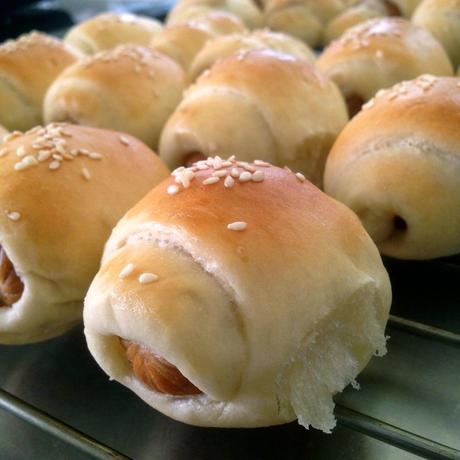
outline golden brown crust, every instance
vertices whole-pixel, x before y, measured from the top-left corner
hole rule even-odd
[[[300,170],[316,183],[320,184],[325,157],[335,138],[347,121],[346,108],[343,99],[334,84],[307,62],[289,55],[266,49],[248,51],[225,59],[215,64],[208,72],[204,72],[194,85],[187,90],[183,100],[165,126],[160,141],[159,154],[172,169],[181,165],[188,154],[199,151],[207,155],[223,154],[229,156],[236,153],[242,159],[250,161],[259,158]]]
[[[250,34],[233,34],[215,38],[208,41],[194,58],[189,74],[193,81],[202,73],[220,59],[223,59],[232,55],[246,51],[257,49],[271,49],[283,53],[290,54],[300,59],[303,59],[310,63],[314,63],[316,57],[310,48],[299,40],[282,33],[276,33],[266,29],[254,31]]]
[[[416,77],[424,73],[439,75],[451,76],[453,71],[447,55],[441,46],[427,31],[400,18],[377,18],[358,25],[350,29],[326,49],[317,61],[318,68],[331,78],[340,88],[345,97],[352,95],[358,95],[366,101],[373,97],[379,89],[390,87],[398,82]]]
[[[134,45],[122,45],[113,50],[99,53],[71,66],[56,79],[47,92],[44,104],[44,117],[46,122],[55,122],[68,121],[89,126],[113,129],[130,133],[155,149],[163,125],[181,99],[186,80],[184,72],[176,62],[164,55],[147,48]]]
[[[77,48],[82,52],[86,54],[94,54],[100,51],[111,49],[121,44],[126,44],[130,43],[134,44],[147,46],[154,36],[161,31],[162,27],[160,22],[151,18],[130,14],[103,13],[74,26],[64,37],[65,42]]]
[[[87,127],[68,125],[57,125],[44,128],[39,127],[25,134],[10,135],[2,146],[6,152],[0,159],[0,237],[2,246],[25,287],[22,298],[11,307],[13,317],[0,316],[0,343],[23,343],[48,337],[60,333],[78,320],[81,314],[81,301],[98,266],[104,243],[115,223],[130,206],[168,174],[167,169],[148,147],[129,135]]]
[[[337,140],[328,158],[325,173],[325,191],[351,207],[362,219],[365,226],[383,253],[395,257],[421,259],[453,254],[460,252],[460,219],[457,201],[459,183],[457,174],[460,139],[460,79],[423,76],[416,80],[402,83],[388,90],[380,92],[344,129]]]
[[[38,32],[33,32],[22,36],[15,40],[10,40],[0,45],[0,122],[9,130],[26,130],[42,122],[42,104],[46,91],[51,83],[65,68],[73,63],[80,57],[79,53],[57,39]]]
[[[265,23],[270,29],[281,32],[287,33],[304,41],[313,48],[321,44],[323,36],[323,30],[327,23],[344,10],[348,4],[354,3],[353,1],[333,0],[326,0],[319,2],[315,0],[268,0],[265,12]]]
[[[259,8],[250,0],[182,0],[175,5],[168,15],[167,20],[167,24],[175,24],[197,19],[210,13],[218,11],[228,12],[234,14],[240,18],[250,30],[262,26],[263,22],[263,17]]]

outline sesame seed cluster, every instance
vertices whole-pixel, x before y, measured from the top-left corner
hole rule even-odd
[[[38,126],[24,133],[17,131],[7,134],[3,139],[3,143],[4,147],[0,149],[0,158],[11,154],[15,154],[18,160],[14,165],[14,171],[22,171],[29,168],[37,166],[41,163],[46,164],[50,171],[55,171],[61,168],[65,161],[72,161],[79,157],[83,157],[95,161],[103,160],[103,155],[97,152],[91,151],[85,148],[71,148],[68,144],[68,140],[72,135],[64,126],[57,124],[52,124],[45,127]],[[28,148],[22,145],[14,149],[5,144],[10,141],[24,135],[35,135],[35,138]],[[91,176],[88,168],[82,167],[81,172],[83,179],[90,180]],[[129,146],[129,140],[120,134],[119,138],[121,145]]]
[[[140,284],[149,284],[159,280],[159,275],[149,272],[142,272],[137,279]],[[133,263],[129,263],[121,270],[118,276],[120,280],[126,279],[133,275],[136,269]]]
[[[29,50],[31,47],[38,46],[46,45],[50,47],[61,48],[63,44],[58,40],[44,34],[39,33],[34,31],[30,33],[22,35],[16,39],[12,40],[8,40],[1,44],[0,49],[0,54],[8,54],[20,52]]]
[[[375,96],[362,106],[362,110],[366,110],[372,108],[377,102],[382,100],[391,101],[396,100],[400,97],[408,94],[412,88],[419,88],[424,93],[425,93],[432,89],[439,79],[434,76],[425,74],[420,76],[414,80],[401,82],[390,88],[386,89],[382,89],[377,92]],[[460,82],[456,85],[460,87]]]

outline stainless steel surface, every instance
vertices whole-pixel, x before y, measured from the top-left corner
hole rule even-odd
[[[0,408],[4,409],[17,417],[40,429],[46,433],[75,447],[84,453],[88,454],[95,459],[104,460],[108,459],[121,460],[129,460],[129,458],[104,445],[58,420],[51,417],[45,413],[5,391],[0,389]]]
[[[88,435],[134,459],[272,459],[284,458],[317,459],[408,460],[420,457],[341,426],[337,427],[331,436],[313,430],[307,431],[296,424],[261,429],[241,430],[223,430],[191,427],[168,419],[152,409],[119,384],[110,382],[90,357],[83,340],[81,328],[77,328],[64,336],[44,343],[14,347],[0,346],[0,387]],[[460,352],[456,345],[390,328],[389,353],[383,359],[375,358],[360,377],[361,391],[348,389],[337,399],[341,405],[453,448],[460,449]],[[393,308],[394,314],[456,333],[460,332],[460,292],[457,288],[459,270],[427,264],[391,264],[395,301]],[[43,433],[4,411],[0,411],[0,459],[80,459],[89,457],[73,447]],[[340,419],[344,423],[344,413],[339,411]]]

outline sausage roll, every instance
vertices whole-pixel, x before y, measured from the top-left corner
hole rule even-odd
[[[301,171],[316,184],[321,184],[325,158],[336,137],[347,121],[346,107],[342,97],[336,86],[307,62],[293,56],[266,49],[262,50],[252,50],[235,55],[216,63],[209,71],[202,74],[195,85],[188,89],[182,101],[165,126],[161,136],[159,149],[161,157],[170,168],[192,163],[197,159],[218,153],[229,155],[236,153],[243,159],[249,161],[258,158],[280,165],[286,164],[293,169]]]
[[[57,39],[38,32],[33,32],[22,36],[15,40],[9,40],[0,45],[0,123],[9,130],[26,130],[42,122],[42,107],[43,99],[48,88],[52,82],[65,68],[73,63],[80,57],[79,53]]]
[[[328,22],[344,10],[347,5],[353,4],[356,0],[268,0],[265,12],[265,25],[272,30],[286,33],[304,41],[310,46],[315,47],[321,45],[323,34],[323,30]]]
[[[182,66],[182,67],[187,72],[195,56],[202,48],[207,40],[222,35],[234,33],[241,33],[247,30],[245,26],[237,16],[230,13],[222,12],[214,12],[207,15],[185,23],[166,26],[162,31],[154,37],[150,44],[152,48],[169,56]]]
[[[300,59],[303,59],[310,63],[314,63],[315,56],[311,49],[305,44],[299,40],[291,36],[285,34],[272,32],[266,29],[256,31],[250,34],[233,34],[216,38],[208,41],[195,58],[190,69],[190,76],[193,81],[204,71],[212,66],[218,60],[245,51],[253,49],[262,49],[267,48],[284,53],[290,54]]]
[[[232,13],[238,16],[245,24],[248,28],[252,29],[260,27],[263,23],[263,16],[261,11],[252,0],[180,0],[170,12],[167,18],[167,24],[176,24],[196,19],[215,11],[223,11]]]
[[[102,52],[78,62],[70,67],[58,77],[48,90],[44,103],[44,118],[46,122],[67,122],[128,132],[140,139],[155,150],[162,127],[181,99],[183,90],[186,85],[186,77],[181,67],[167,56],[147,48],[136,45],[121,45],[113,50]]]
[[[350,29],[326,49],[317,61],[317,66],[338,85],[347,101],[350,116],[355,115],[360,109],[363,103],[372,98],[379,89],[387,88],[401,81],[414,78],[424,73],[442,76],[451,76],[453,72],[452,66],[446,53],[438,41],[426,30],[400,18],[378,18],[358,25]]]
[[[118,45],[130,43],[147,46],[153,37],[161,31],[162,27],[160,22],[151,18],[129,14],[103,13],[74,26],[64,37],[64,41],[74,46],[86,54],[94,54],[100,51],[112,49]]]
[[[353,381],[374,354],[385,354],[385,329],[391,298],[390,283],[376,248],[354,214],[344,206],[328,197],[298,173],[271,166],[262,160],[249,163],[215,157],[198,162],[191,168],[180,168],[129,211],[115,228],[106,246],[101,267],[86,296],[84,311],[85,334],[90,352],[108,375],[132,390],[148,404],[175,419],[200,426],[251,427],[279,424],[298,419],[301,424],[329,432],[335,425],[333,395]]]
[[[460,253],[460,176],[459,168],[460,146],[460,79],[425,75],[413,81],[404,82],[379,93],[344,129],[337,140],[328,158],[325,174],[325,189],[327,193],[348,205],[361,219],[365,227],[383,254],[401,259],[427,259]]]
[[[81,320],[83,299],[91,281],[97,271],[104,244],[117,220],[136,202],[154,186],[168,176],[168,171],[156,155],[142,143],[128,135],[98,129],[61,124],[54,124],[43,128],[39,126],[24,134],[16,131],[7,136],[0,148],[0,344],[17,344],[33,342],[59,335]]]
[[[449,55],[451,61],[455,68],[460,66],[460,0],[424,0],[417,9],[413,17],[412,21],[416,24],[425,28],[430,31],[433,36],[442,44]]]

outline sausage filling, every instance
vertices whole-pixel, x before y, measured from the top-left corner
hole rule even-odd
[[[356,94],[352,94],[346,97],[346,104],[347,106],[350,119],[352,118],[361,110],[362,106],[366,101],[360,96]]]
[[[194,163],[199,161],[206,160],[206,156],[203,153],[199,152],[193,152],[188,154],[183,158],[182,165],[186,167],[191,167]]]
[[[398,6],[391,1],[389,0],[384,0],[384,3],[389,17],[390,16],[401,16],[401,12]]]
[[[7,255],[2,246],[0,246],[0,307],[8,307],[12,305],[20,299],[24,289],[24,285],[18,276],[13,265]]]
[[[201,394],[202,392],[183,376],[177,368],[164,359],[149,351],[140,345],[134,342],[120,338],[120,342],[125,350],[128,359],[132,367],[134,375],[147,386],[153,390],[161,393],[178,396]]]

